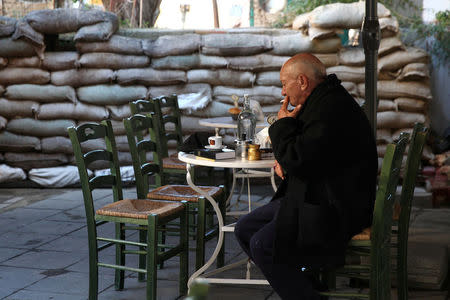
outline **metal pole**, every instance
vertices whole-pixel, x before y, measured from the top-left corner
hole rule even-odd
[[[214,0],[212,1],[213,5],[214,21],[214,26],[215,28],[219,28],[220,27],[219,22],[218,8],[217,4],[217,0]]]
[[[142,28],[143,24],[143,0],[140,0],[140,8],[139,6],[140,10],[139,23],[139,28]]]
[[[365,103],[366,113],[373,130],[376,136],[377,107],[378,105],[377,88],[377,60],[380,41],[380,30],[377,13],[377,0],[366,0],[366,12],[362,28],[362,38],[365,55]]]
[[[249,22],[250,27],[254,27],[254,0],[250,0],[250,10],[249,15],[250,13],[249,18],[250,18]]]

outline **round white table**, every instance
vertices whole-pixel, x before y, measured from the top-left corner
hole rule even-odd
[[[233,170],[237,168],[248,169],[260,169],[271,168],[272,172],[275,161],[274,159],[266,159],[254,161],[244,160],[238,158],[234,159],[218,160],[213,161],[195,158],[196,155],[179,152],[178,156],[179,160],[185,162],[187,170],[186,179],[189,186],[202,195],[210,202],[217,216],[219,227],[219,235],[217,245],[212,255],[207,262],[190,277],[188,283],[189,288],[192,282],[202,274],[204,279],[212,283],[243,284],[268,284],[267,280],[253,279],[249,279],[250,276],[249,271],[250,265],[246,259],[223,267],[210,272],[207,274],[203,274],[206,269],[209,268],[217,257],[222,246],[224,237],[224,232],[231,232],[235,230],[233,224],[225,226],[224,223],[224,219],[216,201],[193,183],[190,172],[193,165],[222,168],[232,168]],[[206,277],[234,267],[247,261],[247,274],[246,279],[212,278],[210,277]],[[233,186],[235,180],[233,175]],[[276,190],[273,180],[272,184]]]
[[[221,128],[236,129],[237,127],[237,121],[234,120],[230,117],[214,117],[216,118],[211,118],[199,120],[199,125],[205,126],[206,127]],[[257,121],[256,126],[256,128],[264,128],[270,125],[266,120],[262,121]]]

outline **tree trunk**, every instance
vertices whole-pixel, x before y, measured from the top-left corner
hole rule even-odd
[[[141,1],[139,0],[130,1],[124,0],[102,0],[103,5],[105,9],[114,13],[118,16],[121,21],[121,27],[138,27],[140,23],[139,21],[140,17],[140,7]],[[160,12],[159,8],[162,0],[143,0],[142,21],[142,27],[153,27]]]

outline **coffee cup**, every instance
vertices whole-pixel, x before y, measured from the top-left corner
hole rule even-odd
[[[210,136],[208,139],[208,141],[210,148],[222,148],[222,136],[221,136],[215,135],[217,136]]]

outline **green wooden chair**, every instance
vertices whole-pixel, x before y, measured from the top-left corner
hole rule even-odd
[[[366,265],[358,264],[346,264],[341,268],[331,271],[326,272],[322,275],[328,282],[329,288],[335,288],[335,275],[353,278],[360,278],[369,279],[370,294],[360,293],[352,293],[333,291],[320,293],[321,295],[339,298],[389,300],[390,296],[391,281],[390,276],[390,268],[391,232],[394,201],[403,155],[409,136],[408,134],[402,134],[399,140],[394,144],[388,144],[384,158],[376,196],[370,242],[369,254],[370,256],[370,264]],[[352,242],[356,247],[359,241],[352,239]]]
[[[99,124],[89,123],[67,129],[71,140],[80,177],[83,194],[87,224],[89,252],[89,300],[97,299],[98,289],[98,267],[115,268],[115,286],[118,291],[124,288],[124,271],[131,271],[147,275],[147,299],[156,300],[157,264],[176,255],[180,255],[179,284],[179,289],[181,296],[187,293],[188,261],[187,203],[144,199],[123,199],[121,177],[114,136],[110,121],[103,121]],[[170,251],[158,252],[157,231],[169,221],[179,220],[179,243],[171,246]],[[96,210],[92,191],[105,186],[112,187],[113,195],[110,203]],[[96,161],[109,161],[111,174],[88,178],[88,166]],[[104,263],[99,261],[99,252],[115,245],[116,249],[116,260],[115,264]],[[95,139],[104,139],[107,149],[98,149],[83,153],[81,143]],[[126,254],[137,255],[142,255],[146,257],[146,263],[138,268],[125,266],[125,258]],[[108,223],[115,223],[115,237],[100,237],[97,228]],[[146,243],[137,242],[126,238],[126,231],[137,231],[146,236]],[[156,165],[146,164],[146,170],[152,170],[159,169]]]
[[[209,202],[201,195],[187,185],[163,185],[149,192],[149,184],[147,176],[148,169],[146,156],[149,152],[153,154],[153,162],[157,165],[161,166],[161,158],[158,154],[158,148],[161,144],[158,140],[158,136],[151,137],[146,140],[142,134],[145,130],[151,129],[157,126],[151,114],[147,114],[146,116],[138,114],[123,120],[129,144],[136,181],[137,194],[139,198],[160,199],[174,201],[187,201],[190,215],[196,216],[196,269],[199,269],[204,264],[205,258],[205,242],[217,234],[218,229],[215,225],[213,230],[206,231],[206,225],[207,209],[212,212]],[[200,186],[203,190],[217,201],[223,215],[225,215],[225,205],[226,199],[223,187],[207,186]],[[224,260],[224,250],[223,246],[217,261],[218,267],[223,266]],[[157,170],[151,170],[158,173],[157,177],[162,178],[166,175],[161,172],[161,167]],[[159,180],[164,183],[164,178]]]

